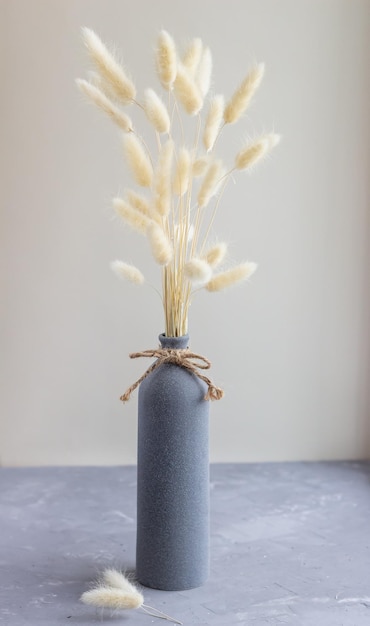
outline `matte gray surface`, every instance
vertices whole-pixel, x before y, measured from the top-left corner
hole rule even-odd
[[[308,463],[221,465],[211,466],[211,577],[204,587],[182,592],[144,591],[146,601],[183,621],[184,625],[227,626],[238,624],[245,626],[287,625],[296,626],[369,626],[370,619],[370,463]],[[79,603],[78,598],[102,568],[112,566],[130,569],[134,567],[136,491],[136,469],[132,467],[96,468],[61,468],[1,469],[0,541],[1,545],[0,568],[0,624],[12,626],[28,626],[108,623],[133,625],[166,624],[147,615],[132,611],[111,616],[110,611],[95,610]]]
[[[195,375],[184,368],[172,363],[160,365],[140,384],[138,410],[138,479],[136,575],[141,584],[157,589],[168,590],[182,590],[200,586],[207,580],[209,573],[209,402],[204,400],[207,389],[206,384]],[[189,337],[166,337],[160,334],[161,347],[171,349],[186,349]]]

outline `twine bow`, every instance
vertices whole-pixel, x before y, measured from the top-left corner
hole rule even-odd
[[[191,352],[187,349],[165,349],[159,348],[130,354],[129,357],[133,359],[143,357],[155,358],[157,359],[144,373],[136,382],[132,384],[120,398],[121,401],[125,402],[129,400],[131,394],[148,375],[161,365],[167,363],[175,364],[184,368],[191,372],[206,383],[208,387],[207,393],[204,397],[205,400],[218,400],[222,398],[224,394],[223,390],[215,386],[210,379],[198,370],[203,370],[210,369],[211,363],[208,359],[201,355]]]

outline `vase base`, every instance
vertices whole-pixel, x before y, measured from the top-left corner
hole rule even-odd
[[[196,581],[188,583],[180,584],[175,585],[170,583],[169,584],[161,583],[157,581],[151,581],[144,577],[137,576],[136,579],[138,583],[143,586],[148,588],[153,589],[164,591],[183,591],[198,588],[204,585],[207,581],[207,579],[200,581]]]

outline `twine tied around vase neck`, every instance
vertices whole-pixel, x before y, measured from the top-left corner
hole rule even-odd
[[[206,383],[208,387],[204,400],[220,400],[224,395],[224,391],[220,388],[215,386],[209,378],[203,374],[198,370],[205,370],[210,369],[211,363],[208,359],[201,355],[191,352],[188,348],[184,349],[162,348],[157,348],[129,354],[131,359],[143,357],[155,358],[157,359],[144,373],[136,382],[132,384],[119,399],[124,402],[128,401],[132,393],[148,375],[161,365],[167,363],[175,364],[188,370]]]

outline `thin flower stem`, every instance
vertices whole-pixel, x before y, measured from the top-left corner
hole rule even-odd
[[[175,107],[180,129],[181,134],[182,144],[183,145],[185,144],[184,131],[184,130],[180,113],[178,102],[175,96],[173,96],[174,98]]]
[[[156,140],[157,144],[158,152],[159,153],[161,149],[161,144],[160,133],[159,135],[158,131],[155,131]]]
[[[194,149],[194,153],[196,153],[198,149],[200,137],[200,133],[202,120],[200,113],[198,113],[197,118],[197,125],[196,132],[193,149]]]
[[[199,216],[199,212],[197,212],[194,229],[193,240],[190,247],[190,253],[188,256],[189,244],[189,238],[191,214],[191,204],[193,180],[193,176],[191,175],[186,196],[186,213],[185,236],[186,238],[184,248],[182,267],[184,266],[188,258],[190,259],[194,254],[194,239],[196,242],[197,223]],[[189,280],[187,280],[184,289],[184,319],[183,323],[186,329],[187,323],[188,311],[190,306],[191,284]],[[199,146],[201,126],[202,119],[200,114],[197,115],[197,124],[193,147],[193,153],[196,154]]]
[[[225,121],[221,126],[217,134],[211,150],[209,151],[211,152],[213,151],[220,136],[226,124],[225,125]]]
[[[130,132],[134,132],[139,139],[142,143],[146,150],[153,166],[153,162],[152,160],[151,153],[147,145],[144,141],[142,137],[138,135],[135,131],[131,130]],[[139,102],[135,99],[131,101],[145,113],[145,107]],[[155,131],[158,150],[159,152],[161,145],[159,132]]]
[[[228,177],[235,171],[236,171],[236,169],[238,168],[234,167],[227,172],[220,178],[218,182],[220,182],[224,179]]]
[[[151,283],[146,283],[148,287],[152,288],[156,293],[159,297],[163,305],[163,299],[162,295],[158,289]]]
[[[135,99],[132,100],[133,103],[144,111],[145,111],[145,109],[142,104]]]
[[[190,256],[192,257],[194,254],[199,235],[200,208],[197,204],[197,211],[195,220],[193,240],[192,243]],[[197,152],[199,145],[201,125],[201,116],[199,112],[198,119],[197,132],[194,144],[194,153],[198,153]],[[191,183],[189,193],[189,206],[190,204],[192,189],[192,185]],[[192,183],[193,179],[192,177],[191,182]]]
[[[193,241],[191,254],[194,255],[197,246],[201,230],[202,221],[204,213],[204,205],[202,208],[198,203],[195,224],[195,229]],[[204,246],[207,240],[215,215],[218,205],[226,185],[224,182],[221,192],[217,198],[216,205],[211,218],[210,224],[207,230],[201,247],[200,254],[201,255],[203,251]],[[216,188],[224,178],[227,182],[228,180],[227,176],[234,170],[231,170],[230,172],[224,175],[215,183]]]
[[[199,210],[200,212],[199,205],[197,207],[197,212],[195,222],[193,239],[191,247],[190,257],[192,257],[194,253],[197,240],[198,231],[197,230],[196,225],[199,219]],[[198,117],[197,130],[194,142],[193,151],[195,155],[198,149],[200,137],[201,123],[201,116],[199,112]],[[187,213],[187,229],[189,232],[190,212],[190,207],[192,192],[193,180],[192,176],[190,182],[187,195],[188,203],[188,207],[189,209]]]
[[[154,617],[164,619],[168,621],[171,621],[182,626],[183,622],[180,621],[174,618],[155,608],[148,605],[142,604],[140,608],[146,613]]]
[[[232,169],[227,177],[226,176],[222,177],[224,181],[220,192],[217,198],[217,200],[211,216],[210,221],[205,234],[200,251],[200,255],[202,255],[211,229],[215,218],[220,201],[228,183],[230,179],[229,176],[233,170]]]
[[[172,108],[170,116],[170,121],[171,129],[172,129],[174,118],[176,108],[175,103],[174,101],[172,107]],[[170,103],[170,99],[169,101],[169,111],[171,106]]]

